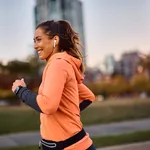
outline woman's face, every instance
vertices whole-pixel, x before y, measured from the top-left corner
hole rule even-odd
[[[48,35],[45,34],[43,30],[44,29],[39,28],[37,29],[36,30],[34,36],[34,47],[38,54],[40,59],[43,60],[47,60],[47,62],[54,51],[54,40],[49,38]]]

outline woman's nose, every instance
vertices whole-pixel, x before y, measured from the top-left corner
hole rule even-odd
[[[38,46],[36,42],[34,44],[34,49],[36,49],[37,51]]]

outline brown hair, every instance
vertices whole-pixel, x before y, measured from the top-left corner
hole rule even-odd
[[[36,28],[36,29],[39,28],[43,29],[46,34],[52,39],[55,35],[59,36],[59,51],[65,51],[72,56],[76,58],[81,60],[82,62],[80,67],[80,71],[83,73],[84,72],[83,57],[81,52],[79,48],[79,46],[83,47],[82,46],[81,42],[79,38],[79,34],[78,33],[74,31],[69,22],[68,22],[64,20],[55,21],[51,20],[50,21],[46,21],[39,24]]]

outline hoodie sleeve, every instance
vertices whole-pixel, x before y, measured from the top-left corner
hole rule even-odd
[[[80,106],[79,104],[80,108],[80,112],[81,111],[87,107],[95,100],[95,96],[90,89],[86,87],[83,83],[79,84],[78,83],[78,88],[79,94]]]
[[[52,60],[48,65],[44,73],[44,75],[42,81],[42,89],[40,93],[38,94],[37,98],[37,102],[39,106],[43,113],[47,114],[51,114],[57,111],[61,98],[65,83],[66,83],[67,76],[67,72],[65,70],[65,61],[64,61],[61,59],[54,59],[56,60]]]

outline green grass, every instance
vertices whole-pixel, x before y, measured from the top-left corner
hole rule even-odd
[[[93,103],[90,107],[82,112],[81,119],[84,125],[101,124],[106,123],[123,121],[128,120],[133,120],[142,118],[146,118],[150,117],[150,99],[144,100],[138,100],[140,99],[135,100],[129,99],[131,100],[113,100],[109,101],[97,102]]]
[[[144,100],[135,100],[129,99],[131,100],[118,100],[116,101],[112,100],[100,102],[96,102],[92,104],[92,105],[81,113],[81,119],[84,125],[99,124],[114,122],[137,119],[150,117],[150,99]],[[0,107],[0,116],[1,120],[0,127],[0,134],[15,133],[15,132],[28,131],[32,131],[39,130],[40,123],[39,119],[39,115],[40,114],[28,107],[23,106],[25,107],[19,106],[21,107]]]
[[[96,147],[106,147],[116,145],[126,144],[139,142],[150,141],[150,131],[138,131],[140,132],[129,133],[127,134],[115,135],[103,137],[93,137],[92,139]]]
[[[139,131],[141,132],[137,132],[128,134],[124,134],[112,136],[100,137],[93,137],[92,139],[94,143],[94,144],[97,148],[101,147],[105,147],[117,145],[126,144],[138,142],[149,141],[150,139],[150,131]],[[0,149],[1,150],[38,150],[38,146],[31,146],[29,147],[16,147],[12,148]]]
[[[26,131],[39,130],[39,124],[40,126],[39,118],[39,114],[33,110],[30,109],[26,107],[5,107],[0,109],[0,116],[1,120],[0,127],[0,134],[14,133],[17,132]]]

